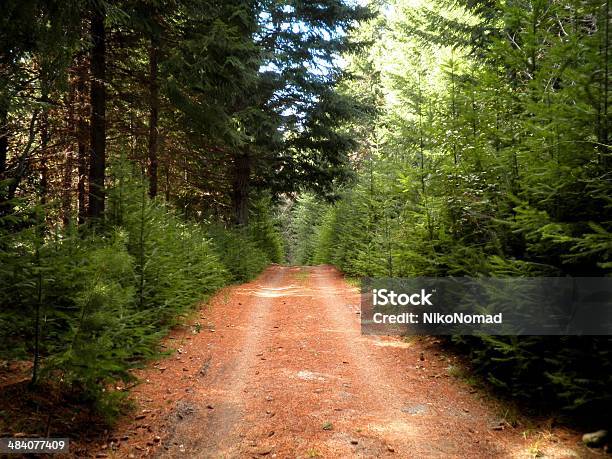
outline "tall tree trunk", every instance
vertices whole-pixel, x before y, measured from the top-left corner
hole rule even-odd
[[[64,168],[62,182],[62,202],[61,206],[62,210],[61,214],[62,216],[62,222],[64,227],[68,227],[70,225],[72,218],[72,181],[74,165],[74,152],[71,147],[65,150],[64,164]]]
[[[236,225],[246,225],[248,222],[248,208],[249,188],[250,168],[251,166],[249,154],[245,153],[234,157],[234,176],[232,186],[232,204],[234,216],[234,221]]]
[[[150,110],[149,131],[148,154],[149,167],[148,171],[149,179],[149,194],[151,198],[155,198],[158,191],[158,128],[159,106],[159,94],[157,77],[158,71],[158,47],[156,38],[152,38],[149,53],[150,66],[149,83]]]
[[[51,138],[49,120],[49,97],[47,82],[46,78],[42,75],[41,80],[42,93],[41,100],[46,104],[41,115],[40,130],[41,151],[40,152],[40,183],[39,190],[41,209],[37,210],[37,231],[38,237],[36,241],[35,258],[38,270],[36,283],[37,287],[37,298],[35,312],[35,328],[34,333],[35,337],[32,376],[30,383],[32,386],[36,384],[38,379],[40,362],[41,322],[41,311],[43,304],[43,275],[41,261],[40,247],[45,236],[46,230],[45,219],[45,208],[47,203],[48,187],[48,171],[49,145]]]
[[[424,162],[424,133],[423,120],[422,97],[421,78],[421,74],[419,71],[418,76],[418,103],[417,108],[419,132],[419,140],[420,162],[420,172],[421,190],[424,195],[425,192],[425,185]]]
[[[78,175],[77,188],[78,222],[79,226],[85,223],[87,211],[86,204],[86,181],[88,169],[87,156],[87,145],[88,147],[86,111],[87,104],[86,97],[86,86],[87,74],[86,65],[84,61],[79,64],[77,86],[77,98],[78,104],[76,132],[77,146],[77,173]]]
[[[65,151],[63,176],[62,181],[62,190],[61,213],[63,226],[68,228],[72,219],[72,181],[74,166],[74,150],[72,141],[70,145]],[[79,60],[75,60],[75,65],[72,70],[73,75],[71,80],[67,103],[68,107],[67,125],[72,128],[73,140],[77,140],[78,146],[78,127],[77,123],[80,118],[80,102],[79,83],[80,73],[78,65]]]
[[[8,104],[2,104],[0,100],[0,217],[10,213],[10,204],[8,200],[9,190],[9,185],[3,181],[7,179],[6,174],[8,154]],[[1,240],[0,242],[0,248],[2,247]],[[0,224],[4,222],[0,219]]]
[[[41,115],[41,124],[40,128],[41,144],[40,171],[40,195],[41,203],[43,206],[47,203],[48,185],[48,177],[49,173],[48,160],[49,155],[48,146],[50,141],[49,122],[49,113],[47,108]],[[43,100],[47,100],[47,97],[43,95]]]
[[[609,2],[605,1],[604,13],[605,17],[604,24],[605,24],[604,31],[604,81],[603,99],[604,103],[603,112],[603,116],[604,122],[601,143],[608,145],[610,122],[608,115],[609,95],[609,51],[610,43],[609,30],[611,18],[610,17],[610,9]]]
[[[105,29],[104,25],[105,13],[99,3],[93,8],[91,22],[91,36],[93,44],[90,62],[91,79],[90,98],[91,108],[90,141],[89,198],[88,218],[95,219],[102,217],[104,212],[105,198],[105,190],[104,186],[106,159],[106,132],[105,115],[106,103],[105,74]]]
[[[71,220],[72,208],[72,186],[73,160],[74,154],[72,142],[70,146],[65,149],[63,175],[62,179],[61,206],[61,211],[62,223],[64,227],[69,227]],[[68,126],[76,126],[75,119],[75,110],[78,109],[77,102],[76,86],[73,81],[71,85],[68,101]],[[76,139],[76,128],[73,132]]]
[[[166,202],[170,202],[171,195],[170,192],[170,163],[168,159],[166,159],[165,166],[165,198]]]
[[[37,277],[37,297],[35,313],[35,336],[34,351],[31,382],[30,380],[30,386],[34,386],[38,381],[40,361],[40,351],[41,329],[40,324],[41,320],[41,311],[43,304],[43,272],[41,268],[40,245],[40,240],[36,242],[35,259],[38,270]]]
[[[50,109],[49,105],[50,101],[49,94],[49,89],[50,85],[48,79],[48,74],[41,69],[41,99],[44,105],[41,115],[40,128],[41,151],[40,152],[40,201],[43,207],[46,205],[47,201],[48,188],[49,160],[50,155],[48,149],[51,138],[49,113]],[[44,220],[41,226],[41,229],[44,225]],[[43,64],[43,70],[45,67]]]
[[[8,111],[6,107],[0,104],[0,180],[4,179],[4,174],[6,170],[6,166],[8,149]]]

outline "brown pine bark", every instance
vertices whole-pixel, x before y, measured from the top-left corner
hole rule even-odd
[[[105,14],[98,3],[93,9],[91,20],[91,36],[93,44],[90,61],[91,82],[90,91],[91,116],[90,127],[90,150],[88,208],[88,218],[97,220],[103,216],[105,204],[105,189],[104,185],[106,161],[106,127],[105,118],[106,100],[105,77],[105,28],[104,24]]]
[[[77,187],[78,225],[85,224],[87,213],[86,201],[87,197],[86,188],[86,183],[88,171],[88,157],[87,153],[88,149],[88,129],[86,116],[87,100],[86,92],[87,74],[85,59],[79,64],[76,91],[77,109],[76,136],[77,142],[77,175],[78,173]]]
[[[235,224],[239,226],[248,224],[248,206],[251,165],[250,156],[246,153],[234,156],[234,176],[232,186],[232,204]]]
[[[48,160],[50,155],[49,148],[50,137],[49,114],[48,109],[45,109],[41,116],[40,136],[41,140],[40,174],[40,192],[41,204],[45,205],[47,203],[48,187],[49,189],[48,181],[49,169]],[[47,97],[43,95],[43,100],[47,100]]]
[[[0,179],[1,181],[6,170],[6,166],[8,150],[8,115],[6,107],[0,105]]]
[[[158,70],[158,47],[155,39],[153,37],[149,51],[149,62],[150,66],[149,83],[150,111],[149,127],[148,158],[149,166],[148,170],[149,186],[149,194],[151,198],[156,198],[158,191],[158,129],[159,107],[159,91],[157,78]]]

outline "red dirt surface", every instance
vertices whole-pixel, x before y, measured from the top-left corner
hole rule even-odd
[[[395,337],[361,336],[359,318],[359,294],[332,266],[294,267],[271,266],[254,282],[224,289],[200,310],[191,327],[176,329],[163,343],[177,352],[136,374],[143,381],[130,394],[139,407],[136,415],[122,421],[104,444],[90,444],[91,455],[102,457],[216,458],[252,457],[304,458],[309,457],[346,458],[354,457],[449,458],[595,457],[593,452],[580,445],[577,433],[562,428],[538,429],[511,426],[503,418],[497,403],[452,375],[460,363],[431,337],[408,341]]]

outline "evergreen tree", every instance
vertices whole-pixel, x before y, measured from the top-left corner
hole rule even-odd
[[[302,243],[306,249],[315,246],[316,262],[331,262],[352,276],[610,276],[610,237],[609,124],[609,8],[606,2],[448,2],[444,0],[420,7],[398,0],[385,12],[383,25],[372,23],[361,31],[379,37],[367,51],[351,56],[350,70],[359,75],[363,83],[346,86],[349,93],[362,95],[365,87],[379,87],[383,97],[373,98],[379,109],[368,117],[353,119],[353,124],[365,123],[356,159],[357,179],[353,185],[338,189],[340,201],[326,209],[299,201],[294,226],[313,225],[310,215],[317,215],[318,229]],[[608,378],[595,377],[593,367],[610,365],[610,340],[604,337],[456,337],[477,367],[494,384],[514,395],[588,413],[594,406],[611,403]]]

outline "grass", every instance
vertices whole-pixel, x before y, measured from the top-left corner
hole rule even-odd
[[[536,459],[534,458],[539,458],[544,456],[544,453],[540,450],[538,446],[538,442],[536,442],[536,443],[528,448],[527,451],[530,457]]]
[[[555,435],[551,431],[546,429],[542,430],[528,429],[523,432],[523,436],[527,441],[530,437],[534,437],[531,443],[528,447],[526,451],[530,458],[537,458],[544,457],[545,455],[541,448],[542,443],[550,442],[554,442],[556,440]]]
[[[509,402],[505,403],[500,402],[502,406],[501,418],[503,422],[514,428],[522,424],[521,419],[522,417],[518,408]]]
[[[473,372],[459,364],[452,364],[447,367],[447,371],[449,375],[457,379],[461,380],[470,387],[479,388],[483,388],[483,383],[482,379],[473,373]]]
[[[406,335],[401,337],[402,341],[409,344],[413,344],[418,341],[421,341],[422,339],[423,338],[419,335]]]

